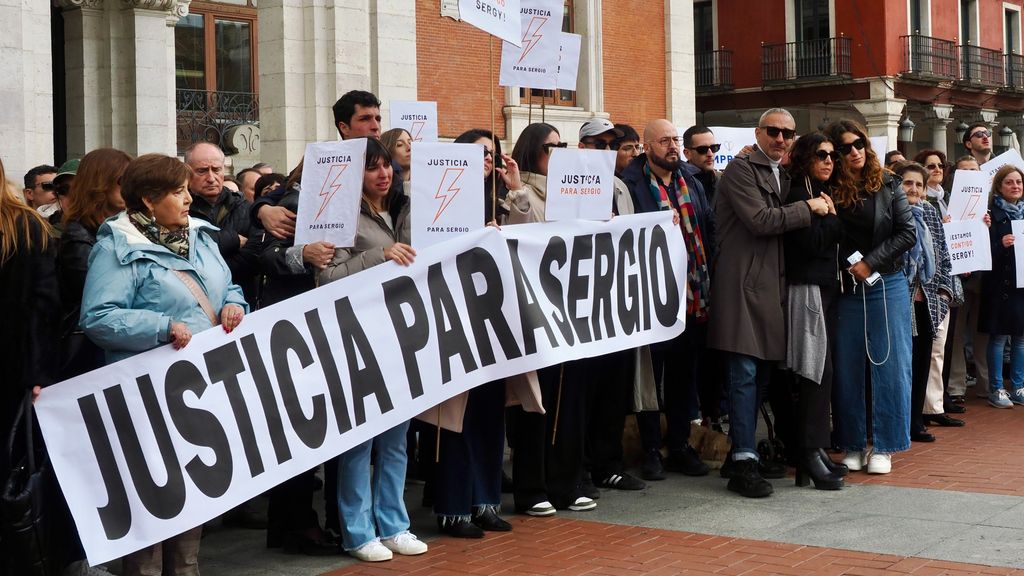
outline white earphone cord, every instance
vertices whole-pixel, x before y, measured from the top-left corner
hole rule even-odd
[[[877,362],[872,358],[868,334],[868,322],[867,318],[868,314],[866,303],[866,291],[868,287],[867,283],[862,284],[862,296],[864,319],[864,334],[865,348],[869,361],[876,366],[880,366],[886,363],[891,353],[891,336],[889,332],[888,315],[886,292],[884,278],[879,278],[882,284],[884,317],[885,319],[885,328],[887,339],[887,349],[885,357],[881,362]]]

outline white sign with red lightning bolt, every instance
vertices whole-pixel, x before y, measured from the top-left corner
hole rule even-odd
[[[485,214],[484,193],[484,148],[479,144],[457,144],[414,142],[412,149],[411,228],[412,245],[418,250],[484,227]]]
[[[503,42],[499,82],[500,86],[515,86],[538,89],[553,90],[557,85],[562,28],[563,4],[562,0],[522,0],[520,10],[522,26],[522,43],[520,47],[508,42]]]
[[[367,140],[363,138],[343,141],[312,143],[306,145],[301,182],[301,191],[298,212],[296,216],[295,245],[321,241],[330,242],[340,247],[352,246],[354,242],[362,188]]]

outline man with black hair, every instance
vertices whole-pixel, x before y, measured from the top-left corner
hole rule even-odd
[[[38,211],[41,207],[54,203],[57,199],[54,186],[53,181],[57,174],[57,168],[51,165],[41,165],[33,168],[26,173],[24,179],[24,197],[27,204]]]
[[[979,166],[990,160],[992,156],[992,130],[988,124],[979,122],[970,125],[964,134],[962,142],[967,151],[977,160]]]
[[[640,136],[632,126],[627,124],[614,124],[614,128],[623,134],[612,142],[612,149],[617,151],[615,174],[619,178],[631,161],[644,152],[640,140]]]
[[[686,167],[690,172],[702,185],[709,203],[713,202],[715,190],[721,173],[714,169],[715,157],[721,146],[716,140],[714,133],[706,126],[694,125],[683,132],[683,153],[687,163]]]

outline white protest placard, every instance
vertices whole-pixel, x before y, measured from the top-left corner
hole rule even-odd
[[[413,143],[412,151],[411,228],[412,245],[418,250],[484,227],[485,210],[484,189],[484,150],[481,144],[427,143]]]
[[[1011,229],[1014,236],[1014,250],[1016,273],[1016,288],[1024,288],[1024,221],[1018,220],[1011,220]]]
[[[556,84],[556,88],[562,90],[576,90],[582,37],[577,34],[562,32],[560,38],[560,54]]]
[[[980,171],[964,170],[957,170],[954,175],[947,213],[954,221],[961,220],[982,220],[988,209],[989,191],[991,183],[991,177]]]
[[[880,162],[883,162],[885,154],[889,151],[888,136],[869,136],[870,143],[872,148],[878,157]]]
[[[215,327],[195,334],[186,348],[159,347],[44,389],[34,406],[50,458],[92,566],[157,543],[216,517],[247,500],[477,385],[555,364],[668,340],[684,331],[686,248],[669,211],[617,217],[607,222],[575,221],[486,228],[419,251],[414,263],[405,267],[389,261],[249,314],[231,334]],[[550,252],[568,255],[552,262]]]
[[[730,161],[746,146],[752,146],[756,144],[754,128],[716,127],[708,128],[714,133],[715,141],[721,145],[719,152],[715,156],[715,170],[724,170]],[[679,130],[679,135],[683,134],[685,126],[683,130]]]
[[[391,128],[402,128],[409,132],[413,142],[436,142],[438,138],[438,124],[437,103],[428,101],[392,101],[390,105],[391,121]]]
[[[460,19],[486,32],[514,45],[519,46],[522,39],[520,13],[520,0],[459,0]]]
[[[613,213],[615,151],[585,149],[553,148],[549,159],[545,208],[545,220],[551,221],[581,219],[590,220],[608,220]]]
[[[562,0],[521,0],[520,10],[522,33],[521,46],[506,41],[502,47],[499,81],[500,86],[514,86],[539,89],[556,89],[562,29],[563,5]]]
[[[986,175],[988,184],[991,184],[993,178],[996,172],[1002,167],[1006,165],[1011,164],[1024,170],[1024,160],[1016,149],[1011,149],[993,158],[980,166],[981,172]]]
[[[948,250],[951,266],[951,274],[956,275],[970,272],[991,270],[992,266],[991,251],[988,228],[983,221],[972,219],[954,220],[943,225],[945,240]]]
[[[322,241],[330,242],[339,247],[352,246],[354,241],[361,197],[367,140],[363,138],[307,144],[303,164],[300,200],[296,221],[294,243],[298,245]]]

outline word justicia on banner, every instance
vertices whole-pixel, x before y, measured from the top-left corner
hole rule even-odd
[[[680,232],[666,212],[618,217],[606,222],[567,221],[483,229],[422,250],[410,267],[386,263],[253,313],[230,335],[214,328],[198,334],[180,352],[164,346],[45,389],[35,406],[56,473],[92,564],[105,562],[198,526],[291,477],[333,457],[479,384],[570,360],[613,352],[672,338],[684,330],[685,251]]]

